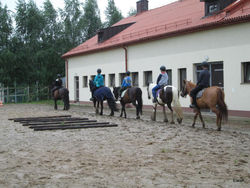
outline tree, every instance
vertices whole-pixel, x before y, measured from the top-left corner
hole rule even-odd
[[[86,40],[96,35],[97,31],[102,27],[102,23],[100,17],[100,11],[97,4],[96,0],[86,0],[84,7],[84,20],[85,36],[85,40]]]
[[[105,13],[107,22],[106,25],[107,27],[111,26],[121,20],[123,17],[121,13],[117,8],[115,5],[115,4],[114,0],[108,0],[108,6],[106,8]]]
[[[128,13],[128,17],[133,16],[137,14],[137,10],[133,8],[131,8]]]

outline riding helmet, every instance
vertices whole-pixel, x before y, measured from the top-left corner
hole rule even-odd
[[[61,77],[61,75],[59,74],[57,74],[57,77]]]
[[[130,71],[127,71],[126,74],[127,75],[129,76],[130,75]]]
[[[209,67],[209,64],[205,61],[203,61],[201,65],[201,66],[205,67]]]
[[[162,71],[166,71],[166,67],[165,66],[161,66],[160,69]]]
[[[99,69],[101,68],[97,69],[97,73],[101,73],[101,69]]]

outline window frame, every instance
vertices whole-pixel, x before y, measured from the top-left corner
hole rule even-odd
[[[108,75],[109,79],[108,82],[108,86],[111,87],[115,87],[116,85],[115,79],[116,79],[115,73],[112,73]]]
[[[250,78],[248,79],[247,80],[247,75],[250,75],[250,62],[242,62],[242,83],[245,84],[250,84]],[[248,71],[249,68],[249,73]]]
[[[144,71],[143,74],[143,86],[145,87],[149,86],[147,85],[153,82],[153,71],[149,70],[151,71]],[[149,80],[150,76],[148,75],[151,75],[151,81]]]

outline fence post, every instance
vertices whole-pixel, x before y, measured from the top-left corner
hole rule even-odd
[[[28,101],[29,103],[30,99],[29,86],[27,88],[27,103]]]
[[[39,96],[38,98],[39,93],[38,88],[38,81],[36,81],[36,92],[37,96],[36,100],[39,101]]]
[[[9,87],[7,85],[7,103],[9,103]]]
[[[17,98],[16,94],[17,96],[16,91],[16,81],[14,84],[15,89],[14,87],[15,95],[15,103],[17,103]]]

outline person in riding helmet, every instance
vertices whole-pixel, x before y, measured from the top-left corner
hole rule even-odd
[[[59,74],[57,74],[57,77],[55,81],[54,86],[52,90],[52,94],[54,94],[55,91],[61,88],[62,88],[62,84],[61,75]]]
[[[190,108],[196,108],[197,106],[196,96],[199,91],[210,86],[210,74],[208,70],[209,65],[205,60],[201,65],[203,70],[200,72],[197,84],[195,88],[191,90],[190,94],[193,100],[192,101],[192,105],[191,103]]]
[[[102,75],[101,74],[101,70],[99,67],[97,70],[97,74],[94,79],[94,81],[93,81],[96,87],[96,89],[97,89],[104,86],[104,79]],[[90,100],[93,101],[93,94],[92,92],[92,98],[91,96]]]
[[[128,71],[127,70],[126,75],[123,80],[120,91],[119,95],[119,99],[120,99],[122,92],[126,90],[126,89],[131,87],[131,83],[132,81],[130,75],[130,71]]]
[[[153,98],[154,96],[153,102],[155,103],[157,102],[157,98],[156,96],[157,90],[161,88],[162,87],[163,87],[168,84],[168,76],[166,72],[166,68],[165,66],[161,66],[160,69],[161,73],[159,75],[157,79],[157,84],[152,90]]]

